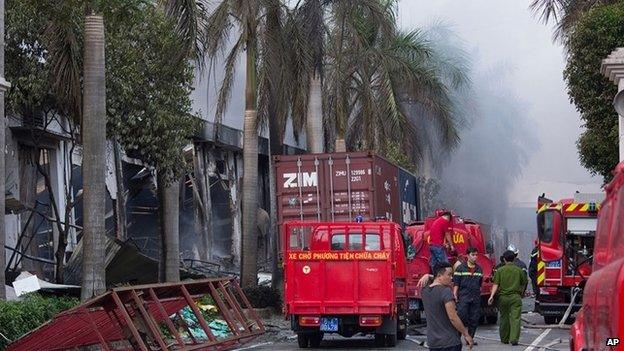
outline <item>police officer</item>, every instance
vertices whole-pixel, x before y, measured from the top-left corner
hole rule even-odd
[[[514,252],[507,250],[503,255],[506,264],[494,273],[494,284],[487,304],[493,305],[495,293],[499,292],[499,299],[498,304],[500,315],[500,322],[499,333],[501,342],[508,344],[517,345],[520,335],[520,321],[522,305],[522,295],[528,282],[527,277],[523,270],[514,264],[515,256]]]
[[[454,285],[453,289],[453,293],[457,302],[457,312],[464,325],[468,328],[468,332],[473,339],[481,316],[481,301],[480,296],[483,273],[482,269],[477,263],[478,252],[476,248],[471,247],[466,250],[466,262],[459,265],[454,272],[453,281]]]

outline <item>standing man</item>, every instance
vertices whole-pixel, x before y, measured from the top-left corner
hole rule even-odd
[[[488,304],[492,305],[494,301],[494,295],[499,291],[499,299],[498,304],[500,315],[500,323],[499,332],[501,343],[508,344],[517,345],[520,335],[520,321],[522,305],[522,295],[528,282],[525,272],[520,268],[514,264],[515,256],[514,252],[507,250],[503,255],[506,264],[494,273],[494,282]]]
[[[471,247],[466,250],[467,259],[465,263],[461,263],[456,269],[453,276],[453,293],[457,303],[457,311],[463,323],[468,329],[469,334],[473,339],[481,316],[481,287],[483,275],[482,269],[477,263],[478,252],[476,248]]]
[[[430,239],[429,243],[430,257],[430,264],[432,272],[437,263],[448,262],[445,250],[445,246],[449,248],[452,252],[454,250],[451,235],[449,229],[452,217],[450,212],[445,212],[434,221],[430,230]]]
[[[538,240],[534,240],[534,247],[531,253],[530,261],[529,266],[529,277],[531,281],[533,292],[536,298],[539,293],[539,289],[537,285],[537,263],[539,250],[538,245]]]
[[[473,341],[468,331],[457,314],[455,300],[451,289],[453,278],[453,271],[451,265],[447,262],[442,262],[437,264],[434,268],[434,278],[433,283],[428,286],[423,287],[421,293],[424,309],[427,316],[427,343],[430,350],[435,351],[460,351],[462,348],[461,336],[463,335],[467,344],[472,348]]]

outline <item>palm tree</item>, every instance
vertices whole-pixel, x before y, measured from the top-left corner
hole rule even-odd
[[[179,245],[179,210],[180,182],[169,179],[163,174],[158,174],[157,185],[159,201],[161,240],[161,258],[159,268],[159,281],[164,282],[176,282],[180,281],[180,277],[179,272],[180,268]]]
[[[243,220],[243,229],[241,263],[241,285],[246,286],[257,286],[257,245],[256,224],[257,196],[258,148],[258,119],[257,102],[258,88],[257,83],[258,39],[267,3],[260,1],[222,0],[214,9],[208,19],[207,39],[206,44],[208,57],[215,58],[221,50],[226,49],[228,36],[234,37],[234,43],[226,57],[223,81],[219,93],[215,118],[217,124],[221,122],[230,96],[236,61],[240,54],[245,53],[246,70],[245,75],[245,104],[243,140],[243,196],[242,200]]]
[[[458,136],[454,121],[450,88],[466,83],[467,79],[459,68],[453,70],[453,77],[449,83],[444,80],[432,49],[419,30],[402,32],[395,27],[393,1],[387,1],[381,14],[370,12],[358,12],[350,27],[335,29],[330,37],[327,64],[328,69],[329,113],[336,126],[339,139],[347,139],[349,148],[375,150],[385,154],[389,141],[395,142],[414,159],[422,154],[423,141],[416,134],[417,126],[411,121],[406,102],[417,104],[430,115],[440,134],[443,144],[450,147],[458,143]],[[374,14],[387,20],[382,22],[369,20]]]
[[[103,292],[105,288],[104,255],[104,245],[105,225],[104,221],[105,205],[105,167],[106,121],[105,70],[105,52],[104,25],[103,16],[92,14],[85,17],[85,41],[84,64],[84,101],[82,130],[83,140],[84,216],[83,247],[83,270],[81,298],[85,300]]]
[[[546,24],[553,20],[555,23],[555,28],[553,36],[554,39],[565,43],[565,38],[571,31],[585,13],[596,6],[612,4],[617,2],[617,0],[533,0],[529,8]]]

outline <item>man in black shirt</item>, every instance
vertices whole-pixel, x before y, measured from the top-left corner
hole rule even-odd
[[[451,290],[453,275],[453,271],[451,265],[445,261],[434,265],[434,280],[431,285],[423,287],[421,293],[424,308],[427,318],[427,343],[430,350],[436,351],[457,351],[462,350],[461,335],[463,335],[468,345],[472,347],[473,341],[468,331],[457,314],[454,297]]]
[[[467,259],[466,262],[459,265],[455,271],[453,277],[453,290],[454,296],[457,302],[457,311],[463,323],[468,329],[470,336],[474,338],[475,333],[478,326],[481,315],[481,287],[483,275],[482,269],[477,263],[478,253],[476,248],[471,247],[466,250]]]

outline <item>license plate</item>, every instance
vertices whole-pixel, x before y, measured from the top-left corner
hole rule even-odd
[[[339,319],[337,318],[321,318],[320,325],[320,331],[329,332],[337,332],[338,330],[339,323]]]
[[[418,300],[413,299],[409,300],[409,309],[412,310],[416,310],[420,309],[420,304],[419,300]]]
[[[557,261],[546,262],[546,267],[551,268],[561,268],[561,260],[557,260]]]

